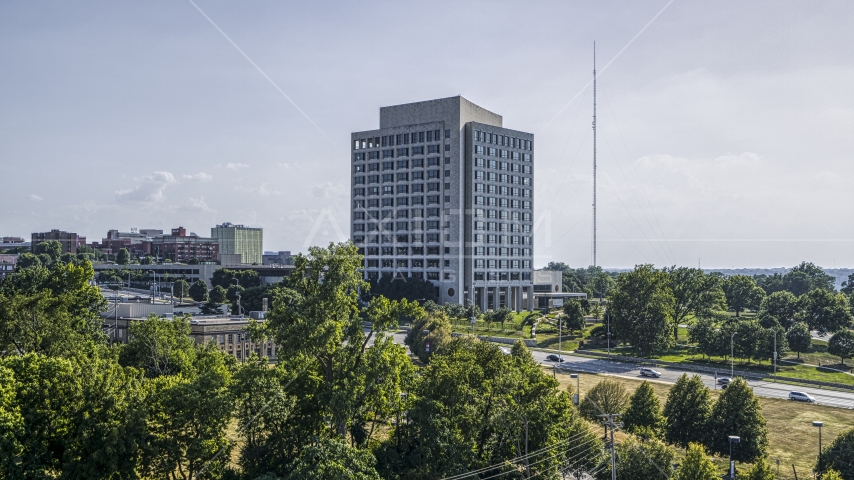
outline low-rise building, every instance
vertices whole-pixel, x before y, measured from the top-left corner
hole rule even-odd
[[[93,244],[93,247],[98,249],[105,253],[116,253],[122,248],[127,249],[130,254],[136,256],[151,255],[151,245],[152,239],[163,235],[163,230],[155,229],[140,229],[132,228],[130,232],[121,232],[115,229],[109,230],[106,237],[98,244]]]
[[[262,257],[262,265],[293,265],[293,258],[290,251],[281,251],[275,252],[269,251],[265,251]]]
[[[541,270],[537,270],[533,272],[533,286],[535,302],[537,308],[562,308],[566,300],[573,299],[581,300],[587,298],[587,293],[562,292],[562,271]]]
[[[14,271],[19,255],[17,254],[0,254],[0,280],[2,280],[5,276]]]
[[[194,233],[187,234],[185,227],[173,228],[170,235],[162,235],[151,240],[151,254],[160,259],[170,259],[176,262],[186,262],[193,259],[203,262],[216,262],[219,251],[219,243],[217,239],[213,238],[200,237]]]
[[[43,242],[53,240],[59,241],[62,247],[61,253],[70,253],[77,254],[77,246],[82,246],[86,244],[86,237],[78,235],[77,233],[61,231],[57,229],[54,229],[49,232],[40,232],[32,233],[31,240],[31,248],[34,253],[37,245]]]

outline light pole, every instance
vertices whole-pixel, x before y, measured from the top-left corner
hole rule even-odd
[[[559,349],[558,362],[559,364],[562,360],[562,316],[559,317]]]
[[[610,323],[610,314],[606,312],[607,326],[607,348],[608,356],[610,356],[610,344],[611,340]]]
[[[733,332],[731,336],[731,378],[734,378],[734,336],[737,332]]]
[[[574,396],[574,403],[576,406],[580,405],[580,379],[579,374],[570,374],[570,378],[574,378],[577,379],[577,388],[576,393]]]
[[[728,436],[729,442],[729,448],[730,452],[729,456],[730,462],[730,480],[735,480],[735,473],[734,462],[732,456],[732,445],[740,443],[740,436]]]
[[[818,480],[821,480],[823,477],[822,452],[822,436],[821,434],[822,430],[823,422],[819,421],[813,421],[812,424],[815,428],[816,426],[819,430],[819,449],[818,462],[819,466],[818,470]]]
[[[771,331],[772,329],[774,333],[773,354],[773,364],[774,376],[776,382],[776,377],[777,369],[776,365],[777,355],[777,330],[772,328]]]

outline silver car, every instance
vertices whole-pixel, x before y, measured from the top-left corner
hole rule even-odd
[[[812,396],[803,392],[799,392],[791,391],[788,396],[789,400],[803,401],[806,402],[813,403],[817,400]]]
[[[661,374],[655,370],[651,368],[649,368],[643,367],[645,368],[640,368],[640,375],[643,376],[655,378],[660,378]]]

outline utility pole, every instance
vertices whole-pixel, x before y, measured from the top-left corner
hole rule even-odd
[[[593,134],[593,267],[597,266],[597,222],[596,201],[597,173],[596,150],[596,75],[595,52],[595,43],[594,41],[593,52],[593,120],[592,124]]]
[[[616,459],[615,452],[614,433],[616,429],[622,427],[622,422],[614,422],[614,419],[621,416],[621,414],[600,414],[599,417],[606,419],[602,424],[608,429],[610,429],[610,438],[611,460],[611,476],[612,480],[616,480]]]

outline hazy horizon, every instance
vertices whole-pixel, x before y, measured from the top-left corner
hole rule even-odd
[[[323,245],[349,235],[349,132],[376,128],[381,106],[459,95],[504,117],[504,126],[535,134],[535,267],[557,260],[579,268],[590,264],[592,231],[592,47],[596,41],[598,70],[598,264],[624,269],[642,263],[728,268],[788,268],[806,260],[826,268],[854,264],[854,224],[843,220],[854,169],[854,28],[854,3],[769,2],[701,4],[675,1],[583,3],[401,2],[236,3],[201,1],[133,3],[4,1],[0,8],[0,156],[4,181],[0,194],[0,236],[24,236],[55,228],[84,234],[90,242],[104,237],[108,229],[153,228],[168,230],[180,225],[205,237],[213,225],[227,221],[264,228],[264,250],[305,251],[307,245]]]

